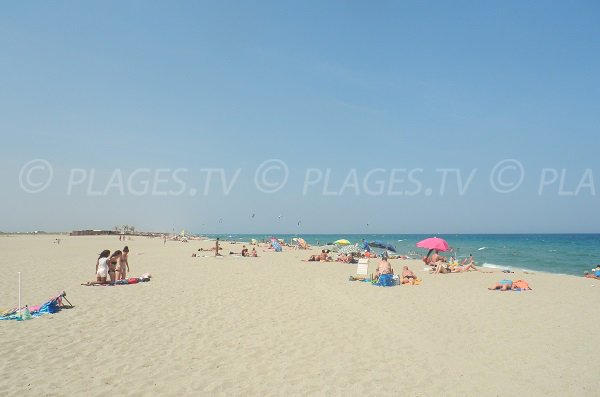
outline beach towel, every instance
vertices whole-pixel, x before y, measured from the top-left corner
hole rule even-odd
[[[149,282],[152,276],[148,273],[144,273],[146,274],[143,274],[139,277],[134,277],[123,280],[117,280],[114,284],[108,283],[103,284],[97,283],[93,283],[91,282],[82,284],[80,285],[89,286],[104,286],[102,287],[111,286],[128,285],[132,284],[136,284],[142,282]]]

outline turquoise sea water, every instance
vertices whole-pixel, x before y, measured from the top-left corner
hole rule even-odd
[[[478,264],[490,267],[521,269],[554,273],[577,275],[582,275],[583,271],[592,269],[600,260],[600,234],[450,234],[436,236],[446,240],[455,251],[459,259],[466,257],[472,254]],[[294,237],[302,237],[311,245],[324,244],[343,238],[347,239],[354,243],[359,243],[364,239],[368,241],[377,240],[388,242],[395,246],[399,254],[416,253],[422,256],[427,253],[427,250],[416,248],[415,244],[419,241],[432,235],[408,234],[401,235],[391,234],[374,234],[362,235],[340,234],[280,234],[275,237],[289,241]],[[271,236],[263,234],[218,235],[222,240],[249,241],[253,238],[263,240]],[[217,235],[208,235],[207,237],[217,237]]]

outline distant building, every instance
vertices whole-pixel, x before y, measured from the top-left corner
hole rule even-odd
[[[87,236],[106,235],[115,235],[120,234],[116,231],[112,230],[77,230],[72,232],[71,231],[70,236]]]

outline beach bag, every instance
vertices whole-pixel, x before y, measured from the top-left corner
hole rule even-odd
[[[394,286],[395,283],[394,282],[393,275],[391,274],[383,274],[379,276],[379,282],[378,282],[380,286],[389,287]]]

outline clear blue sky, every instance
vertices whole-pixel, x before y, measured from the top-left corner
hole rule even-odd
[[[323,233],[327,232],[370,233],[598,232],[600,99],[600,3],[592,1],[568,2],[521,1],[395,2],[323,1],[305,2],[112,2],[5,2],[0,17],[0,104],[2,211],[0,231],[103,229],[127,223],[143,230],[189,230],[208,233],[275,232]],[[285,186],[273,193],[263,193],[255,183],[255,174],[263,161],[279,158],[290,170]],[[23,189],[23,183],[44,184],[44,169],[23,170],[24,165],[39,158],[52,166],[52,178],[46,189],[33,194]],[[283,179],[284,173],[271,169],[262,180],[272,187]],[[521,165],[523,180],[512,192],[499,193],[492,186],[507,190],[520,178],[518,167],[500,171],[506,165]],[[474,175],[462,194],[458,193],[457,172],[465,186],[469,176]],[[156,185],[154,194],[143,189],[145,182]],[[224,193],[220,174],[232,188]],[[443,169],[450,169],[445,186],[442,182]],[[491,183],[490,176],[500,178],[500,185]],[[207,169],[222,169],[211,175]]]

